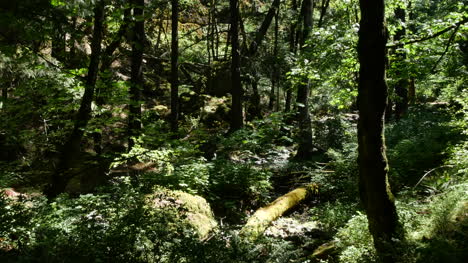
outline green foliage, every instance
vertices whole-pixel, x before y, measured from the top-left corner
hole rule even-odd
[[[345,202],[338,200],[336,202],[330,201],[324,202],[310,209],[311,219],[315,221],[320,222],[320,224],[324,229],[333,233],[333,234],[341,228],[345,226],[348,222],[354,215],[356,210],[356,203]]]
[[[110,187],[97,194],[89,194],[73,199],[63,195],[50,204],[39,198],[27,207],[20,203],[16,204],[0,197],[1,220],[0,233],[3,238],[0,247],[13,246],[14,250],[8,252],[0,249],[0,259],[15,262],[142,262],[247,262],[288,262],[299,255],[290,242],[266,238],[254,243],[247,242],[239,238],[236,233],[228,229],[213,234],[205,241],[200,241],[195,235],[191,226],[185,223],[183,215],[185,210],[174,201],[174,206],[166,206],[162,209],[146,206],[139,186],[133,185],[128,177],[116,178]]]
[[[211,200],[228,211],[232,211],[238,209],[245,209],[256,208],[268,202],[271,188],[271,181],[270,183],[271,172],[254,166],[248,163],[237,163],[226,160],[217,160],[212,167],[210,177],[210,186],[208,195]],[[243,204],[245,201],[249,202]]]
[[[227,153],[236,151],[247,152],[263,156],[268,154],[269,150],[280,145],[290,145],[292,141],[291,135],[292,125],[285,124],[285,120],[290,117],[290,114],[285,114],[277,112],[269,115],[263,119],[255,120],[245,128],[237,131],[226,138],[223,138],[220,143],[222,146],[221,152]]]
[[[140,179],[144,181],[148,189],[153,185],[161,185],[174,190],[182,190],[193,194],[206,192],[208,186],[209,172],[212,165],[203,158],[198,156],[198,150],[193,145],[187,144],[182,144],[177,147],[173,147],[161,148],[157,150],[150,150],[143,147],[139,144],[136,144],[129,153],[122,154],[122,161],[114,162],[113,167],[125,164],[128,159],[135,159],[151,168],[147,171],[142,171],[143,175]]]
[[[460,135],[461,129],[451,122],[451,116],[449,112],[432,108],[425,109],[416,107],[411,109],[405,118],[393,124],[388,125],[386,131],[389,164],[391,168],[390,173],[390,178],[399,184],[415,184],[423,174],[421,172],[441,165],[447,156],[447,145],[455,144],[464,137]]]
[[[376,262],[376,254],[373,244],[372,237],[368,229],[368,224],[367,220],[366,215],[358,212],[357,214],[353,216],[343,228],[339,230],[336,237],[337,237],[339,241],[339,245],[343,248],[339,256],[339,262]]]

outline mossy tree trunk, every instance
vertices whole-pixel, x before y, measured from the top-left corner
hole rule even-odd
[[[129,134],[128,148],[129,152],[134,145],[133,137],[136,137],[140,135],[142,127],[141,120],[141,105],[143,82],[143,75],[142,70],[143,64],[144,34],[144,11],[143,11],[145,0],[133,0],[134,9],[133,10],[134,21],[133,32],[131,62],[131,76],[129,93],[130,97],[128,121],[128,136]]]
[[[274,201],[266,206],[259,209],[250,217],[246,224],[241,230],[241,235],[247,238],[251,239],[255,239],[264,233],[264,232],[272,222],[281,216],[286,212],[294,207],[303,201],[309,196],[317,192],[318,190],[317,185],[312,184],[307,186],[297,188],[290,192],[278,198]]]
[[[71,177],[68,173],[73,166],[76,160],[78,160],[81,152],[81,148],[80,146],[84,133],[84,131],[91,117],[91,105],[93,100],[96,81],[97,80],[99,65],[101,54],[101,47],[104,16],[104,10],[105,4],[103,0],[97,2],[94,11],[94,26],[91,47],[91,56],[90,63],[88,67],[88,72],[85,83],[85,91],[82,98],[79,110],[75,118],[73,130],[63,146],[58,166],[52,177],[52,183],[48,189],[46,189],[46,195],[51,198],[56,196],[64,191]]]
[[[358,99],[359,116],[358,129],[359,155],[358,159],[359,167],[359,185],[361,201],[366,211],[369,224],[369,229],[374,239],[374,245],[383,262],[395,262],[394,247],[395,241],[399,236],[399,223],[393,196],[388,181],[388,165],[385,152],[384,131],[384,114],[387,103],[388,91],[385,76],[387,35],[384,17],[384,0],[360,0],[361,16],[358,47],[358,54],[360,65],[359,92]]]

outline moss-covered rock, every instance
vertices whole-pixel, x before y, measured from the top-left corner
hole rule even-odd
[[[154,193],[146,195],[146,202],[149,208],[157,210],[170,208],[179,210],[178,216],[180,216],[180,220],[182,220],[189,224],[193,228],[200,239],[204,239],[207,238],[210,232],[217,228],[217,223],[214,218],[213,213],[209,204],[203,197],[186,193],[181,191],[177,191],[169,190],[158,186],[153,192]]]

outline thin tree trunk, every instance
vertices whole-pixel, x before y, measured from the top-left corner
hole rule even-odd
[[[129,136],[128,147],[129,152],[134,145],[133,138],[139,136],[142,128],[141,121],[141,102],[142,97],[143,75],[142,71],[143,61],[144,37],[144,20],[143,16],[144,0],[133,0],[134,6],[133,10],[134,20],[134,26],[133,31],[134,37],[132,41],[131,70],[131,75],[129,95],[130,95],[128,133]]]
[[[67,20],[65,16],[64,18],[61,14],[57,14],[55,18],[54,25],[54,29],[52,41],[51,53],[52,57],[53,57],[62,62],[64,62],[65,57],[66,45],[66,40],[65,33],[63,29],[63,22],[61,19]]]
[[[361,16],[358,47],[358,54],[360,65],[360,70],[358,104],[360,118],[358,124],[359,160],[359,185],[361,201],[367,214],[369,229],[374,239],[374,245],[383,262],[395,262],[394,246],[398,233],[399,223],[393,196],[388,181],[388,165],[385,151],[384,134],[384,115],[387,102],[388,90],[385,78],[387,33],[385,26],[384,15],[385,11],[384,0],[360,0]]]
[[[273,110],[276,99],[276,96],[280,97],[279,96],[279,92],[278,92],[275,97],[275,89],[277,84],[278,78],[278,62],[277,64],[278,58],[277,60],[278,52],[278,45],[279,23],[279,13],[280,9],[278,6],[277,12],[275,16],[275,21],[274,40],[273,57],[275,62],[274,62],[272,75],[271,78],[271,85],[269,105],[269,110]]]
[[[250,45],[248,51],[244,52],[242,52],[244,56],[251,57],[256,54],[257,51],[264,38],[273,19],[280,4],[280,0],[274,0],[266,16],[257,32],[254,40]]]
[[[297,29],[298,21],[297,19],[293,19],[293,22],[291,23],[289,35],[289,48],[291,53],[296,54],[297,48],[296,49],[297,44],[296,39],[296,33]],[[286,90],[285,107],[284,111],[286,112],[290,112],[291,110],[292,91],[291,87]],[[292,8],[294,12],[297,12],[298,7],[297,0],[292,0]]]
[[[102,0],[97,2],[94,11],[94,27],[91,48],[92,52],[89,66],[88,67],[88,74],[85,83],[85,91],[81,101],[79,110],[75,118],[73,131],[72,132],[65,143],[62,149],[59,163],[56,170],[53,175],[51,186],[46,191],[47,196],[52,198],[63,192],[71,176],[66,173],[73,167],[75,161],[79,158],[81,151],[80,146],[85,129],[91,117],[91,105],[93,98],[98,72],[100,58],[104,15],[104,1]]]
[[[113,61],[113,55],[115,51],[120,45],[124,36],[127,32],[129,23],[131,9],[128,8],[124,10],[124,20],[120,26],[120,27],[112,42],[108,45],[102,53],[101,58],[102,56],[100,69],[102,85],[98,86],[96,90],[95,101],[97,106],[101,107],[106,103],[109,93],[111,86],[111,77],[112,79],[110,68]],[[94,149],[99,156],[102,152],[102,136],[101,132],[94,132],[93,135],[94,145]],[[96,116],[97,119],[101,118],[101,113]]]
[[[416,101],[416,95],[415,78],[411,76],[408,89],[408,102],[410,105],[414,105]]]
[[[178,93],[178,87],[179,83],[178,76],[178,29],[179,7],[179,0],[172,0],[172,29],[171,52],[171,129],[173,133],[176,133],[178,129],[179,110]]]
[[[240,76],[240,60],[238,34],[239,17],[238,4],[238,0],[230,0],[231,26],[231,35],[232,57],[231,67],[232,85],[232,102],[231,115],[232,113],[231,121],[232,121],[230,129],[231,132],[235,131],[243,127],[243,120],[242,97],[242,86]]]
[[[405,69],[404,65],[406,57],[406,52],[396,49],[396,55],[397,65],[395,73],[397,80],[395,87],[395,92],[398,97],[395,103],[395,116],[397,120],[401,118],[407,111],[408,107],[408,93],[409,79],[404,75]],[[398,7],[395,11],[395,15],[396,19],[400,20],[402,27],[395,32],[394,41],[397,42],[403,39],[406,33],[405,25],[406,19],[405,17],[406,15],[405,9]]]
[[[325,15],[330,3],[330,0],[322,0],[320,16],[318,23],[318,27],[321,27],[323,24]]]
[[[103,75],[108,76],[110,72],[110,68],[113,61],[113,55],[114,53],[120,45],[125,35],[128,31],[128,27],[130,23],[130,15],[131,9],[129,8],[124,10],[124,20],[120,26],[118,31],[114,37],[113,41],[106,47],[102,53],[102,57],[101,62],[100,71]],[[109,84],[110,83],[105,83],[105,85],[97,88],[96,93],[96,103],[101,106],[105,104],[106,100],[105,96],[108,91]],[[106,82],[108,82],[109,76],[108,78],[104,77],[103,80]]]
[[[261,118],[262,114],[260,104],[260,95],[258,89],[258,77],[256,72],[253,73],[254,76],[250,79],[250,83],[252,88],[253,93],[250,99],[250,105],[248,109],[247,119],[250,121],[256,118]]]
[[[299,143],[298,150],[295,156],[295,159],[303,160],[308,159],[312,156],[313,152],[311,120],[309,110],[308,100],[309,95],[310,81],[306,79],[307,80],[302,80],[307,83],[298,85],[297,99],[296,99],[298,107],[299,135],[298,134]],[[303,4],[304,12],[303,30],[302,34],[301,43],[301,49],[303,53],[305,50],[304,45],[306,40],[310,34],[312,26],[312,7],[313,3],[312,0],[304,0]]]

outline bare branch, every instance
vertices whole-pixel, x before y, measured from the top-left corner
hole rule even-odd
[[[457,28],[466,23],[468,23],[468,16],[460,21],[436,33],[419,39],[410,40],[405,42],[395,42],[388,45],[387,44],[387,48],[393,48],[402,47],[402,46],[416,43],[425,41],[431,39],[435,38],[453,29]]]

